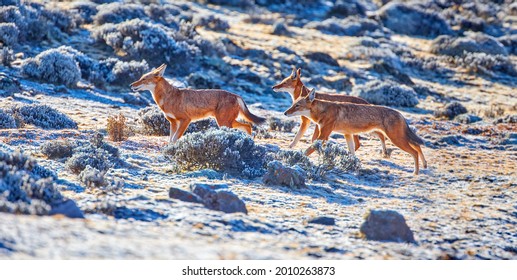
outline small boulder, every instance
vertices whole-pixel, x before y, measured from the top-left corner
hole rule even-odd
[[[467,124],[478,122],[482,120],[483,119],[475,115],[469,114],[462,114],[455,117],[454,120],[460,123]]]
[[[339,67],[339,63],[336,60],[326,53],[320,52],[309,52],[304,55],[304,56],[309,59],[315,61],[321,62],[329,65]]]
[[[49,213],[49,215],[63,215],[70,218],[79,218],[83,219],[84,218],[84,214],[73,200],[68,199],[58,204],[53,206]]]
[[[319,216],[321,217],[316,217],[309,220],[308,219],[308,223],[326,225],[331,226],[335,225],[335,220],[333,217],[323,216]]]
[[[17,92],[21,92],[22,90],[20,83],[16,78],[11,77],[4,73],[0,73],[0,97],[7,97],[11,96],[15,93]]]
[[[504,45],[493,37],[480,33],[472,33],[465,37],[454,37],[445,35],[437,37],[432,43],[430,49],[431,53],[452,56],[463,56],[465,52],[468,53],[483,53],[491,55],[501,55],[505,56],[508,55],[508,51],[506,50]]]
[[[171,198],[180,200],[185,202],[198,203],[202,203],[202,201],[200,197],[190,192],[176,188],[172,187],[169,190],[169,197]]]
[[[247,210],[245,204],[238,196],[233,193],[224,189],[228,187],[226,184],[217,185],[197,184],[193,184],[191,187],[193,193],[201,198],[203,204],[209,209],[220,211],[227,213],[231,213],[240,212],[247,214]]]
[[[369,240],[393,242],[397,242],[416,243],[416,242],[413,236],[413,232],[409,229],[403,216],[396,211],[388,210],[370,210],[370,211],[365,218],[365,222],[361,225],[360,232],[363,238]]]
[[[280,162],[275,160],[267,164],[267,171],[263,178],[264,184],[271,185],[280,185],[287,186],[293,188],[298,188],[305,187],[305,183],[306,175],[304,171],[300,168],[296,166],[294,168],[285,166]]]
[[[448,104],[444,107],[435,111],[434,116],[438,118],[443,118],[454,119],[456,116],[461,115],[467,113],[467,110],[461,103],[457,102],[453,102]]]
[[[272,28],[272,34],[282,36],[291,36],[292,34],[292,32],[290,31],[285,23],[280,21],[276,21]]]

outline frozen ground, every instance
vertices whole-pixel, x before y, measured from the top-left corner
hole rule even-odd
[[[65,160],[49,160],[41,151],[41,145],[55,140],[87,141],[94,132],[106,133],[107,117],[121,113],[125,115],[131,127],[139,128],[138,113],[145,105],[130,104],[125,98],[130,91],[123,81],[127,71],[113,80],[120,85],[100,86],[82,76],[77,84],[67,86],[22,74],[23,58],[34,57],[43,50],[70,45],[97,60],[115,57],[123,61],[140,61],[151,55],[144,51],[132,58],[91,39],[89,35],[102,27],[100,21],[80,22],[70,31],[48,31],[50,35],[41,43],[28,40],[9,46],[3,39],[3,46],[21,54],[0,69],[4,75],[21,83],[12,90],[3,85],[0,106],[5,109],[19,103],[48,105],[67,115],[77,123],[79,129],[46,129],[29,124],[16,128],[0,130],[0,150],[7,151],[21,150],[58,175],[57,185],[62,195],[75,201],[85,215],[85,219],[72,219],[61,216],[17,215],[0,212],[0,259],[315,259],[517,259],[517,126],[515,122],[517,111],[517,74],[493,61],[477,64],[467,56],[448,56],[433,52],[436,34],[405,34],[385,20],[366,14],[375,13],[380,1],[357,1],[368,11],[345,17],[353,22],[368,18],[381,27],[358,36],[338,35],[303,25],[324,20],[330,8],[308,3],[307,9],[288,9],[273,5],[246,7],[223,6],[184,2],[186,12],[176,17],[214,14],[230,24],[226,31],[197,27],[198,36],[212,42],[224,42],[225,53],[201,54],[205,60],[196,62],[191,70],[208,78],[211,83],[242,95],[256,115],[287,120],[281,113],[292,104],[288,94],[275,93],[269,88],[290,73],[291,66],[302,67],[302,80],[310,87],[348,93],[371,81],[392,80],[401,85],[408,76],[420,102],[414,107],[397,107],[427,144],[423,149],[430,166],[418,176],[412,176],[412,158],[389,143],[391,159],[381,158],[379,140],[365,134],[357,154],[363,167],[357,172],[336,172],[320,179],[308,180],[305,188],[264,185],[261,177],[246,179],[221,172],[197,172],[177,173],[163,153],[168,136],[145,136],[137,130],[125,141],[108,143],[118,148],[122,164],[109,170],[111,175],[126,182],[119,190],[86,187],[65,165]],[[507,11],[491,19],[491,11],[475,14],[467,3],[459,17],[450,15],[457,7],[437,8],[438,1],[420,1],[420,5],[441,15],[450,27],[450,37],[468,37],[466,20],[483,22],[483,33],[498,39],[516,34],[515,8],[510,10],[510,1],[497,5],[475,0],[477,6]],[[244,201],[249,214],[237,213],[228,214],[168,197],[170,187],[186,190],[195,183],[222,184]],[[416,244],[370,241],[360,238],[359,229],[369,209],[391,209],[403,215],[416,240]],[[454,101],[459,101],[473,115],[480,117],[481,121],[467,124],[455,119],[436,118],[433,112]],[[291,132],[269,131],[271,138],[255,137],[256,144],[287,149],[296,129]],[[179,84],[196,86],[187,73],[178,74],[172,58],[168,63],[174,66],[165,75]],[[505,54],[492,59],[502,59],[516,68],[517,55],[510,45]],[[320,216],[334,217],[336,222],[333,226],[308,223],[309,219]],[[290,33],[286,35],[272,35],[277,20],[284,22]],[[307,55],[315,51],[326,53],[338,64],[320,62],[324,57]],[[296,149],[303,150],[308,146],[312,127]],[[371,66],[380,61],[388,62],[387,72]],[[59,9],[75,3],[57,3]],[[160,64],[149,59],[149,68]],[[336,137],[335,141],[345,146],[345,141]]]

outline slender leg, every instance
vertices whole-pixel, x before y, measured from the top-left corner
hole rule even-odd
[[[168,117],[168,121],[170,122],[170,128],[169,143],[173,142],[172,141],[172,139],[177,129],[177,121],[174,119],[169,119]]]
[[[301,118],[301,122],[300,127],[295,137],[288,147],[293,148],[294,148],[297,144],[301,138],[304,134],[308,127],[310,123],[310,120],[307,118],[303,116]]]
[[[350,134],[346,134],[343,136],[345,136],[347,143],[350,154],[353,156],[355,155],[355,150],[354,135]]]
[[[323,142],[327,141],[329,137],[332,132],[332,126],[325,126],[327,127],[322,127],[320,128],[320,132],[318,138],[318,140],[322,140]],[[306,150],[305,154],[308,156],[311,154],[315,151],[315,149],[312,145]]]
[[[312,142],[316,141],[319,136],[320,133],[319,126],[317,123],[314,130],[313,136],[311,140],[311,142]]]
[[[353,138],[355,146],[354,150],[357,151],[361,145],[360,143],[359,136],[357,135],[353,135]]]
[[[172,141],[173,145],[184,133],[190,123],[190,120],[180,120],[179,122],[179,126],[176,132],[173,137]]]
[[[381,142],[382,150],[382,156],[385,158],[389,158],[389,154],[388,154],[385,141],[386,139],[385,135],[383,133],[376,131],[374,131],[373,134],[377,137],[378,137]]]
[[[418,175],[419,171],[419,155],[418,151],[414,149],[406,139],[402,139],[394,137],[390,137],[390,139],[394,145],[395,145],[404,151],[405,151],[413,156],[414,160],[414,170],[413,174]]]
[[[424,168],[427,168],[427,162],[422,151],[421,147],[419,145],[413,144],[410,143],[410,144],[418,153],[420,157]]]

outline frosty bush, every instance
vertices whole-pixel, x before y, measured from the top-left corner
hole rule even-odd
[[[318,139],[313,145],[316,149],[318,157],[318,163],[312,172],[313,176],[318,177],[323,176],[329,172],[346,172],[357,171],[360,167],[360,162],[358,158],[350,154],[348,150],[341,145],[331,141],[328,141],[323,144]]]
[[[5,212],[19,214],[30,214],[43,215],[48,214],[53,206],[63,201],[63,197],[57,188],[54,181],[57,178],[54,173],[37,164],[33,159],[18,151],[12,152],[8,152],[0,150],[0,178],[3,178],[0,182],[0,212]]]
[[[266,152],[264,148],[255,144],[252,138],[251,138],[243,132],[227,128],[220,129],[211,129],[207,131],[193,133],[186,135],[179,139],[176,144],[168,146],[164,151],[165,155],[173,162],[180,171],[188,171],[206,169],[208,168],[232,174],[241,175],[245,177],[254,177],[264,175],[265,157]]]
[[[88,166],[90,166],[100,171],[105,171],[117,165],[119,161],[119,152],[117,148],[105,143],[101,134],[95,134],[89,143],[80,143],[77,147],[73,149],[73,156],[67,160],[65,166],[74,173],[78,174]]]
[[[230,26],[227,21],[213,15],[210,15],[206,16],[199,16],[194,18],[193,24],[196,26],[200,26],[205,28],[208,29],[216,31],[224,31],[229,30]]]
[[[355,86],[351,94],[352,95],[362,97],[372,104],[393,106],[412,107],[416,106],[419,102],[416,93],[412,88],[389,81],[380,81],[376,80],[368,82],[366,84]]]
[[[27,59],[22,62],[21,69],[22,73],[29,77],[39,79],[48,82],[58,84],[63,84],[69,86],[75,86],[81,77],[81,70],[75,60],[73,55],[62,49],[49,49],[37,55],[36,57]]]
[[[204,73],[196,72],[194,72],[189,75],[186,79],[187,82],[190,87],[197,89],[213,89],[220,88],[220,85],[215,82],[214,80],[211,76]]]
[[[5,46],[11,46],[16,45],[18,41],[19,31],[15,24],[13,23],[0,23],[0,42]]]
[[[517,71],[514,65],[509,57],[501,55],[491,55],[483,53],[469,53],[465,52],[462,56],[458,56],[452,57],[448,61],[455,65],[466,68],[469,73],[480,74],[494,75],[494,72],[504,73],[513,76],[517,76]]]
[[[155,106],[151,106],[142,109],[138,111],[138,122],[140,127],[141,132],[146,135],[151,135],[164,136],[169,135],[170,128],[170,124],[164,116],[160,109]]]
[[[350,36],[363,36],[371,33],[377,31],[382,31],[382,27],[376,22],[370,19],[362,18],[356,18],[352,17],[350,18],[342,19],[342,20],[333,18],[327,19],[323,21],[319,22],[315,21],[309,23],[304,26],[307,28],[311,28],[316,29],[324,33],[333,35]]]
[[[423,10],[414,6],[409,6],[408,4],[393,2],[382,7],[379,11],[379,15],[380,19],[385,26],[395,32],[398,33],[410,35],[434,37],[441,35],[453,33],[450,27],[444,19],[439,14],[432,12]]]
[[[359,15],[357,16],[362,16],[366,15],[366,8],[363,4],[356,0],[348,1],[339,0],[334,3],[334,4],[330,10],[327,14],[328,18],[333,16],[338,17],[342,17],[344,18]]]
[[[124,186],[124,181],[122,180],[115,179],[115,177],[110,174],[110,171],[100,171],[88,165],[78,176],[79,177],[79,181],[83,183],[87,188],[100,188],[106,191],[114,191],[118,190]]]
[[[499,37],[498,40],[507,50],[509,54],[517,55],[517,34],[511,34],[513,35],[508,35]],[[517,3],[515,6],[517,7]]]
[[[21,121],[26,124],[31,124],[44,129],[77,129],[78,127],[76,122],[66,115],[49,106],[45,105],[15,105],[12,109],[13,113],[21,118]]]
[[[195,65],[200,54],[199,48],[184,41],[178,41],[174,39],[174,31],[161,25],[149,23],[139,19],[135,19],[118,24],[105,24],[94,31],[92,35],[97,41],[102,42],[111,47],[118,52],[122,51],[130,58],[143,58],[150,63],[157,64],[166,62],[176,70],[185,73]]]
[[[12,129],[17,128],[17,125],[15,119],[12,115],[12,113],[6,112],[0,109],[0,129]]]
[[[293,120],[285,120],[273,117],[269,119],[268,118],[269,128],[272,130],[276,131],[291,132],[296,125],[296,122]]]
[[[122,61],[116,59],[110,58],[111,59],[104,60],[100,62],[101,66],[112,70],[106,74],[105,81],[114,85],[126,86],[138,79],[146,72],[150,69],[146,61],[144,60],[140,62],[136,61],[132,61],[128,62]]]
[[[136,19],[145,19],[146,15],[142,5],[116,2],[97,6],[98,13],[93,17],[94,22],[100,25],[106,23],[119,23],[123,22],[127,20]]]
[[[176,6],[169,4],[151,4],[145,6],[145,12],[147,16],[156,22],[164,25],[169,27],[177,29],[179,25],[177,21],[178,16],[182,20],[182,14],[180,9]]]
[[[78,14],[80,19],[81,19],[81,23],[86,23],[88,24],[93,22],[93,18],[97,13],[97,6],[96,4],[89,1],[78,1],[70,4],[71,6],[70,8]]]
[[[52,141],[46,142],[45,143],[41,145],[40,149],[41,153],[48,157],[46,158],[52,159],[56,159],[67,158],[71,156],[72,156],[74,147],[76,145],[67,140],[59,141],[60,140],[56,141]]]
[[[13,62],[15,59],[14,52],[12,48],[6,47],[2,47],[0,50],[0,65],[9,66],[10,66],[11,62]]]
[[[430,50],[432,53],[451,56],[462,56],[464,52],[473,53],[483,53],[495,55],[508,55],[507,51],[502,44],[492,37],[481,33],[475,33],[465,37],[440,36],[432,42]]]
[[[444,117],[449,119],[453,119],[458,115],[467,113],[467,110],[461,103],[457,102],[454,102],[447,104],[444,108],[436,110],[434,113],[434,116],[439,118]]]

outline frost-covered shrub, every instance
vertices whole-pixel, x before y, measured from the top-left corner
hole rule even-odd
[[[13,113],[20,117],[24,124],[31,124],[44,129],[77,129],[78,127],[76,122],[66,115],[47,105],[38,105],[33,104],[29,105],[15,105],[12,109]]]
[[[362,85],[359,85],[354,88],[351,94],[352,95],[361,97],[373,104],[393,106],[412,107],[416,106],[419,102],[415,91],[411,88],[404,85],[400,85],[390,81],[381,81],[375,80]]]
[[[464,52],[473,53],[483,53],[495,55],[508,55],[507,51],[502,44],[492,37],[481,33],[475,33],[465,37],[440,36],[432,42],[430,50],[432,53],[451,56],[462,56]]]
[[[399,58],[389,47],[385,45],[371,46],[367,46],[357,45],[359,46],[354,46],[347,51],[344,56],[347,59],[352,61],[361,60],[369,61],[371,63],[378,61],[385,61],[389,63],[397,68],[400,68],[401,63]]]
[[[0,129],[13,129],[17,128],[17,124],[14,117],[13,118],[12,113],[6,112],[0,109]]]
[[[124,186],[124,181],[115,179],[114,176],[110,175],[110,171],[101,171],[88,165],[78,176],[80,182],[81,182],[88,188],[101,188],[108,191],[116,191]]]
[[[318,156],[317,164],[312,172],[312,176],[318,178],[316,177],[323,176],[330,172],[347,172],[356,171],[361,167],[360,162],[358,158],[350,154],[347,148],[344,148],[343,146],[331,141],[328,141],[322,144],[322,142],[318,140],[312,146],[316,148],[316,152]]]
[[[220,85],[214,81],[214,80],[211,76],[206,74],[207,73],[194,72],[189,75],[186,79],[187,82],[190,87],[197,89],[215,89],[220,88]]]
[[[139,19],[135,19],[117,24],[105,24],[95,30],[92,34],[94,39],[111,47],[117,52],[123,52],[130,58],[144,59],[153,64],[168,63],[173,69],[181,74],[185,73],[196,66],[198,59],[201,55],[200,50],[197,46],[181,40],[176,40],[174,36],[186,39],[183,35],[180,36],[172,30],[162,25],[150,23]]]
[[[402,3],[392,2],[382,7],[379,11],[379,17],[383,24],[388,28],[397,33],[420,36],[435,37],[441,35],[453,33],[450,27],[440,14],[430,11],[426,11],[417,7]]]
[[[141,61],[131,61],[127,62],[112,58],[108,58],[110,59],[103,60],[99,62],[99,68],[105,70],[99,72],[103,74],[103,81],[108,83],[114,85],[126,86],[138,79],[146,72],[149,70],[149,66],[145,60]]]
[[[194,17],[193,24],[196,26],[200,26],[205,28],[208,29],[216,31],[225,31],[229,29],[230,27],[229,23],[227,21],[213,15],[209,15],[207,16],[202,16]]]
[[[169,27],[177,29],[179,25],[177,21],[178,17],[183,20],[181,11],[178,7],[170,4],[151,4],[144,7],[146,15],[154,21],[162,24]]]
[[[290,167],[298,166],[305,170],[307,174],[311,175],[314,168],[314,164],[310,160],[302,151],[288,150],[281,150],[267,155],[272,159],[270,160],[277,160]],[[308,176],[311,177],[313,176]]]
[[[0,42],[5,46],[12,46],[17,44],[19,35],[19,30],[14,23],[0,23]]]
[[[467,110],[461,103],[457,102],[453,102],[448,104],[443,108],[439,109],[434,112],[434,116],[440,118],[445,117],[443,118],[454,119],[456,116],[467,113]]]
[[[138,122],[141,132],[146,135],[151,135],[164,136],[169,135],[170,131],[170,124],[165,117],[162,111],[158,107],[154,106],[149,106],[138,111]]]
[[[339,65],[338,61],[337,61],[328,54],[323,52],[313,51],[315,52],[307,52],[304,56],[309,59],[315,61],[321,62],[326,64],[329,65],[339,67]]]
[[[6,47],[5,46],[0,49],[0,65],[9,66],[10,66],[11,62],[13,62],[15,59],[14,52],[12,48]]]
[[[212,4],[217,5],[228,6],[244,8],[251,7],[255,4],[253,0],[195,0],[198,2],[204,4]]]
[[[89,143],[80,143],[77,147],[73,149],[73,155],[66,161],[65,166],[74,173],[78,174],[88,166],[90,166],[100,171],[105,171],[117,165],[119,161],[119,152],[117,148],[105,143],[101,134],[95,134]]]
[[[81,22],[79,23],[84,23],[88,24],[93,22],[93,18],[97,13],[97,5],[94,3],[90,1],[78,1],[76,2],[72,2],[70,5],[70,9],[76,12],[79,16],[81,20]]]
[[[94,22],[99,25],[107,23],[119,23],[123,22],[127,20],[136,19],[143,19],[147,18],[142,5],[125,3],[121,2],[115,2],[113,3],[105,4],[97,6],[98,12],[93,18]]]
[[[17,79],[10,76],[2,72],[0,72],[0,97],[6,97],[13,96],[13,92],[14,93],[22,91],[20,82]]]
[[[186,135],[181,138],[173,145],[168,146],[163,153],[171,160],[180,171],[186,171],[199,170],[208,168],[246,177],[252,177],[261,176],[265,171],[264,169],[266,152],[264,148],[255,144],[252,138],[241,131],[225,128],[219,129],[211,129],[207,131],[193,133]]]
[[[274,117],[268,119],[269,127],[272,130],[276,131],[291,132],[296,125],[296,122],[293,120],[285,120]]]
[[[330,10],[327,14],[328,17],[340,17],[345,18],[351,16],[365,16],[366,14],[366,8],[363,4],[356,0],[349,0],[347,1],[339,0],[334,3],[334,4]]]
[[[81,70],[75,60],[73,55],[59,48],[57,49],[50,49],[40,53],[36,57],[27,59],[22,62],[21,69],[22,72],[29,77],[39,79],[47,82],[59,84],[64,84],[68,86],[75,86],[81,77]]]
[[[501,55],[491,55],[483,53],[469,53],[465,52],[463,56],[459,56],[451,57],[448,61],[455,65],[466,68],[468,72],[477,74],[477,73],[490,75],[494,75],[494,72],[504,73],[513,76],[517,76],[517,71],[512,61],[509,57]]]
[[[352,18],[340,19],[331,18],[320,22],[314,21],[309,23],[304,26],[307,28],[311,28],[316,29],[324,33],[333,35],[350,36],[357,36],[372,35],[373,32],[378,31],[382,31],[382,27],[378,23],[373,20],[365,18],[360,18],[350,17]]]
[[[45,142],[45,143],[41,145],[40,149],[41,153],[48,157],[46,158],[53,159],[67,158],[71,156],[72,156],[75,145],[71,142],[67,140],[63,140],[65,141],[53,141]]]
[[[185,132],[185,134],[186,134],[205,131],[212,128],[218,128],[217,122],[212,118],[208,118],[210,119],[205,119],[190,123],[189,126]]]
[[[12,152],[8,152],[0,150],[0,181],[0,212],[4,212],[20,214],[26,214],[45,215],[49,213],[52,207],[63,201],[64,198],[57,188],[54,181],[57,177],[54,173],[39,165],[33,159],[18,151]]]

